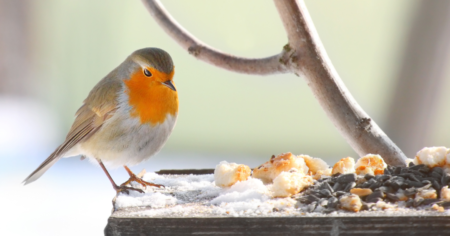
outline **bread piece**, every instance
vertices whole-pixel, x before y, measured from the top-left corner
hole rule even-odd
[[[331,176],[332,170],[331,168],[327,168],[329,169],[322,170],[318,170],[313,177],[316,180],[318,180],[326,176]]]
[[[274,197],[289,197],[303,190],[304,188],[313,184],[313,180],[311,176],[306,175],[294,168],[286,172],[282,172],[274,179],[272,189]]]
[[[438,166],[443,167],[447,164],[449,164],[446,159],[449,159],[449,149],[445,148],[447,147],[426,147],[419,151],[416,155],[414,160],[414,164],[424,164],[427,166],[431,168]]]
[[[293,168],[297,169],[300,173],[307,174],[309,169],[306,164],[303,158],[296,156],[289,152],[288,153],[284,153],[277,156],[273,156],[269,161],[254,169],[252,176],[255,178],[261,179],[265,184],[272,183],[275,178],[282,172],[284,171],[286,172]]]
[[[441,190],[440,197],[441,195],[441,200],[448,201],[450,201],[450,188],[449,190],[448,186],[444,186]]]
[[[406,201],[410,198],[409,197],[405,195],[405,191],[402,189],[398,189],[397,193],[394,194],[399,198],[399,201]]]
[[[250,175],[251,171],[249,167],[243,164],[229,163],[225,161],[221,161],[216,167],[214,173],[214,178],[216,186],[223,187],[229,187],[235,184],[236,182],[241,181],[246,181]]]
[[[354,173],[355,171],[355,164],[354,159],[350,157],[345,157],[347,158],[343,158],[334,165],[332,169],[332,173],[333,175],[337,173],[344,174],[350,173]]]
[[[380,155],[370,154],[367,155],[357,160],[355,167],[355,170],[356,174],[361,175],[369,174],[376,175],[384,174],[384,170],[387,166],[383,159]]]
[[[339,199],[341,208],[348,211],[359,212],[362,206],[362,204],[361,200],[358,195],[352,194],[348,195],[345,195],[343,196]]]
[[[424,189],[419,191],[416,195],[416,197],[421,197],[425,199],[435,199],[437,198],[437,194],[435,189],[431,188],[429,189]]]
[[[360,197],[368,196],[369,195],[373,193],[373,191],[369,188],[354,188],[350,190],[350,193],[357,195]]]
[[[376,208],[384,210],[391,209],[397,208],[396,207],[396,205],[393,205],[385,202],[381,200],[379,201],[377,201],[375,205]]]
[[[318,171],[322,171],[322,173],[326,173],[326,172],[329,168],[328,164],[323,160],[319,158],[314,158],[310,156],[306,155],[301,155],[297,156],[303,158],[305,162],[309,169],[309,171],[312,176],[315,175]]]
[[[445,212],[445,208],[441,206],[436,205],[438,204],[433,204],[431,207],[431,209],[439,212]]]

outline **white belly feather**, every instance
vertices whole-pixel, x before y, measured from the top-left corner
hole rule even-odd
[[[127,104],[127,97],[122,95],[119,103],[122,103],[111,118],[107,120],[97,132],[87,140],[76,145],[64,155],[66,157],[78,155],[83,155],[90,158],[99,159],[107,165],[111,166],[134,165],[146,160],[159,151],[164,145],[172,131],[176,122],[177,114],[173,116],[168,113],[164,122],[153,126],[149,123],[141,124],[139,119],[130,116],[130,108]]]

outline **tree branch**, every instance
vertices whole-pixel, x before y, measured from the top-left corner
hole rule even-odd
[[[289,72],[283,63],[284,53],[284,51],[280,54],[265,58],[257,59],[253,59],[238,57],[226,54],[210,47],[193,36],[174,20],[167,12],[158,0],[143,0],[143,2],[152,16],[160,26],[190,54],[199,59],[224,69],[240,73],[264,75],[279,73],[285,73]]]
[[[209,47],[200,42],[183,29],[179,24],[174,21],[162,7],[158,0],[143,0],[150,13],[165,31],[181,45],[197,58],[222,68],[237,72],[262,75],[267,74],[289,72],[301,75],[306,79],[315,96],[328,116],[353,149],[361,156],[371,153],[380,154],[389,165],[406,166],[406,157],[402,152],[384,133],[377,125],[360,107],[348,91],[335,70],[326,53],[316,31],[303,1],[287,0],[274,0],[276,6],[288,35],[289,43],[279,55],[263,59],[245,59],[224,54]]]
[[[356,152],[361,156],[365,155],[369,153],[380,154],[388,164],[393,165],[402,166],[406,165],[406,157],[402,152],[387,136],[378,126],[361,108],[351,95],[343,83],[328,57],[313,24],[306,7],[303,1],[287,0],[274,0],[274,1],[287,33],[291,48],[296,51],[291,56],[290,64],[292,64],[291,68],[297,73],[304,76],[318,101],[336,127]]]

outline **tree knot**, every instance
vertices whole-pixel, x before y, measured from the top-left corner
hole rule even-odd
[[[200,46],[196,45],[192,45],[194,46],[190,46],[188,49],[188,53],[196,57],[200,54],[200,50],[201,50]]]
[[[364,131],[368,132],[370,131],[372,127],[371,122],[371,118],[364,117],[364,118],[359,119],[359,121],[357,123],[357,128],[362,130],[366,130]]]
[[[289,67],[293,65],[296,65],[298,60],[298,57],[296,53],[296,50],[291,47],[288,42],[284,47],[283,45],[283,50],[279,58],[279,63],[286,67]]]
[[[284,51],[288,52],[292,49],[289,44],[290,43],[286,44],[283,48]]]

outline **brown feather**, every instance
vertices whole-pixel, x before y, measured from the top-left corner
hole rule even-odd
[[[122,88],[121,81],[116,76],[116,70],[114,70],[94,87],[82,105],[76,113],[76,118],[70,130],[67,135],[65,140],[41,165],[23,181],[26,184],[32,182],[38,178],[52,165],[63,156],[63,155],[77,144],[86,140],[101,128],[105,121],[109,119],[113,115],[117,108],[117,94]]]

